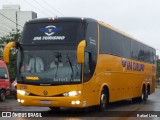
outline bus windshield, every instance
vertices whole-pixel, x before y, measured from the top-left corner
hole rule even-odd
[[[19,66],[18,65],[19,71],[19,79],[26,83],[35,84],[50,84],[54,85],[55,84],[80,83],[81,81],[81,65],[77,63],[76,55],[76,51],[74,50],[25,50],[21,52],[20,52],[18,56]]]

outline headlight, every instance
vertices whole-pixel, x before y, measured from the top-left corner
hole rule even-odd
[[[29,95],[29,92],[27,92],[23,90],[17,90],[17,93],[23,95]]]
[[[25,91],[21,90],[17,90],[17,92],[18,94],[25,95]]]
[[[76,96],[81,94],[81,91],[70,91],[72,92],[63,93],[64,96]]]

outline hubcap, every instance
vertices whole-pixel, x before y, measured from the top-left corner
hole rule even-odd
[[[144,91],[142,91],[142,100],[144,100]]]
[[[106,97],[104,93],[101,95],[101,102],[102,108],[105,108],[106,106]]]

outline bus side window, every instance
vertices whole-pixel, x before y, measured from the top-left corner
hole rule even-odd
[[[84,82],[90,81],[89,80],[91,76],[91,69],[90,68],[91,66],[90,63],[91,65],[90,61],[91,63],[90,58],[90,53],[86,52],[85,53],[84,69]]]
[[[89,53],[86,52],[85,55],[84,70],[84,74],[89,74],[90,72],[90,68],[89,63],[90,65],[89,60]]]

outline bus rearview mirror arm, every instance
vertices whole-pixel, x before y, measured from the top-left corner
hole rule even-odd
[[[10,62],[10,58],[9,57],[11,48],[18,46],[17,45],[17,43],[15,42],[9,42],[4,48],[3,54],[3,58],[4,62],[8,64]]]
[[[84,56],[86,44],[86,42],[87,41],[83,40],[78,44],[77,51],[77,61],[79,64],[83,64],[84,62]]]

